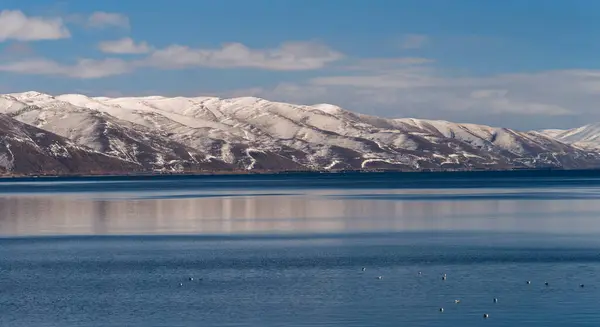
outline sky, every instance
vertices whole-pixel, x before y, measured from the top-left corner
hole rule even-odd
[[[0,94],[33,90],[53,94],[78,93],[94,96],[194,96],[209,95],[223,97],[251,96],[300,104],[331,103],[356,112],[391,118],[412,117],[484,124],[521,129],[570,128],[600,121],[600,10],[600,0],[506,0],[498,1],[464,0],[158,0],[147,1],[121,0],[87,1],[2,0],[0,7]]]

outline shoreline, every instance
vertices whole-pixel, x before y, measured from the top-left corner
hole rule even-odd
[[[277,175],[329,175],[352,174],[383,174],[432,175],[453,173],[458,174],[483,173],[516,173],[531,172],[535,173],[548,172],[553,172],[553,174],[560,172],[566,173],[585,172],[597,172],[600,177],[600,167],[596,168],[569,169],[557,168],[519,168],[495,170],[489,169],[441,169],[437,170],[433,169],[421,170],[390,170],[382,169],[360,170],[249,170],[240,170],[230,171],[226,170],[214,171],[195,171],[173,172],[137,172],[115,173],[76,173],[54,174],[12,174],[0,175],[0,180],[27,179],[46,179],[69,178],[130,178],[134,179],[141,178],[195,177],[228,176],[254,176]]]

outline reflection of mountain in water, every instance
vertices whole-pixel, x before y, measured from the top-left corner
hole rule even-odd
[[[302,195],[258,196],[250,194],[232,197],[179,198],[142,200],[138,199],[126,199],[129,193],[120,200],[111,195],[112,199],[66,196],[24,196],[0,198],[0,235],[76,234],[81,235],[130,234],[180,234],[279,233],[347,232],[441,230],[550,231],[560,232],[596,229],[593,214],[600,206],[597,202],[581,200],[552,201],[497,199],[454,201],[401,200],[361,197],[327,197],[325,193]],[[569,219],[565,219],[565,212],[569,212]]]

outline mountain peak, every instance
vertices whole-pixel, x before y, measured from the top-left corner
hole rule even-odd
[[[54,97],[51,95],[35,91],[25,91],[27,92],[14,93],[6,94],[20,101],[24,101],[31,99],[38,99],[42,98],[49,99]]]

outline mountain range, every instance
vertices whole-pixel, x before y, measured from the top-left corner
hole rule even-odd
[[[277,102],[251,97],[225,99],[213,97],[90,97],[78,94],[52,95],[32,91],[0,95],[0,173],[6,175],[59,174],[114,174],[160,172],[188,172],[338,170],[398,170],[405,171],[438,170],[575,169],[600,168],[600,123],[569,130],[516,131],[512,129],[434,120],[412,119],[389,119],[355,113],[330,104],[300,105]]]

